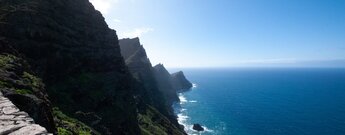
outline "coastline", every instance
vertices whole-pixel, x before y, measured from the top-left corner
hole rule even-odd
[[[193,103],[194,104],[199,102],[196,100],[189,100],[185,97],[185,93],[187,93],[191,91],[196,90],[197,86],[197,84],[193,83],[193,87],[189,90],[181,92],[178,93],[178,97],[180,101],[173,104],[173,106],[174,112],[177,118],[178,123],[184,126],[184,131],[189,135],[197,135],[206,133],[210,133],[215,132],[211,129],[207,128],[208,127],[203,124],[205,123],[200,123],[204,129],[204,131],[198,132],[200,131],[193,130],[193,124],[195,123],[191,123],[190,119],[192,119],[192,116],[189,116],[188,113],[188,109],[186,109],[184,105]]]

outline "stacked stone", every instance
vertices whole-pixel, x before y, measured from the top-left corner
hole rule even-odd
[[[46,129],[43,127],[34,123],[34,120],[25,112],[19,110],[8,98],[4,97],[2,93],[0,91],[0,135],[8,135],[6,134],[13,135],[29,135],[44,134],[48,134]]]

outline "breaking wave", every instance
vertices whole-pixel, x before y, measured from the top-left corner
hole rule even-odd
[[[196,88],[197,86],[197,84],[193,83],[192,84],[192,88]]]
[[[193,123],[190,122],[190,120],[191,118],[187,115],[188,113],[187,109],[184,108],[185,105],[189,103],[197,103],[197,101],[196,100],[192,100],[188,101],[186,97],[185,97],[183,93],[179,93],[179,95],[180,103],[176,106],[178,107],[174,107],[175,111],[175,112],[177,116],[178,123],[184,126],[184,129],[188,135],[202,135],[202,134],[207,132],[209,133],[213,133],[214,131],[210,129],[205,126],[201,126],[204,128],[204,131],[200,132],[193,130]],[[196,87],[196,84],[193,84],[193,87]]]

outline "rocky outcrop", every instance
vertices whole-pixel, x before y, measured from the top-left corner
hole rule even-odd
[[[30,67],[27,62],[23,59],[7,53],[0,53],[0,93],[3,92],[5,96],[11,100],[21,111],[25,112],[38,124],[46,128],[50,133],[64,134],[60,132],[68,128],[71,131],[65,130],[72,134],[79,134],[80,131],[96,134],[98,133],[87,126],[77,120],[73,120],[64,115],[62,118],[62,113],[57,113],[57,111],[52,110],[51,106],[52,106],[48,98],[48,95],[44,87],[42,80],[35,75],[33,73],[30,69]],[[7,50],[7,52],[13,52],[13,49],[7,48],[2,48],[3,50]],[[5,45],[1,42],[0,40],[0,45]],[[6,126],[11,128],[11,125]],[[10,131],[13,132],[13,130]]]
[[[193,87],[192,83],[186,79],[186,78],[183,72],[181,71],[174,73],[171,75],[172,79],[172,82],[176,90],[177,89],[179,91],[184,91],[189,89]]]
[[[5,134],[14,135],[24,135],[22,134],[29,135],[44,134],[48,134],[47,130],[39,125],[34,123],[34,120],[31,118],[29,116],[26,112],[20,111],[9,99],[5,98],[1,92],[0,93],[0,133],[1,135]]]
[[[119,40],[119,44],[121,49],[121,54],[124,58],[126,60],[134,54],[134,53],[140,49],[142,45],[141,46],[140,41],[138,37],[134,38],[127,38]],[[145,55],[144,57],[146,57]]]
[[[42,83],[41,79],[34,75],[31,70],[27,62],[23,59],[10,54],[4,53],[0,53],[0,91],[8,98],[21,110],[26,112],[34,119],[36,123],[41,125],[45,127],[48,131],[54,133],[56,129],[52,115],[51,104],[48,98],[48,96],[44,88],[44,84]]]
[[[154,72],[157,82],[159,88],[162,92],[166,98],[167,101],[169,105],[171,105],[175,102],[178,102],[179,100],[176,90],[172,82],[172,79],[170,74],[166,69],[163,64],[159,64],[155,66],[154,67]]]
[[[140,105],[139,114],[139,123],[141,127],[142,131],[151,133],[150,128],[154,127],[160,129],[160,133],[170,133],[170,132],[175,134],[179,133],[183,133],[183,130],[179,128],[180,126],[177,121],[172,108],[170,102],[166,96],[167,93],[160,87],[160,82],[156,78],[154,71],[144,48],[140,43],[138,38],[132,39],[123,39],[119,41],[122,55],[123,56],[130,71],[133,76],[138,82],[142,89],[138,90],[138,94],[143,101],[144,102]],[[157,125],[151,123],[160,123],[163,125],[155,124]],[[176,95],[176,91],[175,93],[171,93],[171,95]],[[152,126],[146,126],[150,124]],[[168,132],[162,132],[164,131],[170,131]]]
[[[151,63],[148,58],[145,50],[142,45],[141,46],[138,38],[133,38],[135,39],[125,39],[119,40],[120,45],[121,53],[125,60],[126,64],[128,67],[131,73],[138,83],[139,87],[143,88],[145,89],[138,89],[137,94],[139,96],[143,99],[146,104],[149,104],[154,106],[164,114],[167,115],[169,114],[168,108],[165,105],[166,103],[164,98],[161,93],[158,89],[156,85],[157,84],[155,79],[153,75],[152,67]]]
[[[193,124],[193,130],[200,131],[204,131],[204,128],[199,124]]]
[[[173,102],[178,102],[179,100],[178,95],[177,97],[177,92],[183,92],[192,88],[192,83],[189,82],[184,75],[185,74],[181,71],[171,74],[170,74],[164,66],[163,64],[159,64],[153,67],[155,71],[154,71],[159,88],[165,95],[166,99],[171,106]]]

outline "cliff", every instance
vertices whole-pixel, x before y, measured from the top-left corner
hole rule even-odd
[[[159,64],[155,66],[154,67],[154,72],[156,79],[157,80],[159,89],[163,92],[165,97],[166,97],[168,104],[171,105],[175,102],[178,102],[179,100],[176,90],[172,82],[172,79],[170,74],[163,65],[164,64]]]
[[[132,39],[125,39],[119,40],[120,47],[122,56],[123,56],[130,71],[133,76],[137,81],[140,88],[142,88],[138,92],[139,97],[143,100],[143,102],[139,110],[139,121],[142,131],[153,134],[156,132],[163,133],[162,131],[169,131],[168,134],[183,134],[183,131],[177,121],[171,106],[168,102],[164,92],[158,87],[160,83],[156,81],[154,71],[145,50],[141,44],[138,38]],[[157,117],[153,117],[153,114],[162,117],[157,120]],[[152,131],[153,127],[161,131]],[[148,123],[157,123],[150,126]],[[176,93],[172,93],[172,95],[176,95]]]
[[[125,39],[119,40],[120,50],[121,48],[121,53],[131,73],[138,83],[139,87],[145,88],[138,91],[137,91],[139,96],[145,101],[143,102],[150,104],[154,106],[164,113],[166,114],[168,113],[166,109],[165,108],[165,99],[162,97],[160,92],[156,86],[156,82],[152,72],[152,67],[151,63],[148,58],[145,50],[142,45],[141,46],[138,38],[133,38],[135,39]]]
[[[121,51],[121,54],[124,58],[129,69],[134,77],[140,82],[145,85],[150,85],[146,89],[149,97],[153,95],[159,95],[155,98],[161,97],[165,97],[158,100],[166,100],[166,104],[170,107],[173,103],[179,101],[177,94],[178,91],[191,89],[192,85],[186,78],[183,72],[181,71],[171,74],[167,70],[163,65],[164,64],[159,64],[153,67],[152,66],[144,48],[140,43],[139,38],[135,38],[131,39],[127,38],[128,39],[123,39],[119,40],[120,47]]]
[[[184,91],[189,89],[193,87],[192,83],[186,79],[186,78],[183,72],[181,71],[171,74],[172,80],[173,86],[174,84],[175,89],[177,89],[177,91]]]
[[[98,131],[103,134],[140,134],[140,129],[138,123],[137,104],[134,98],[133,78],[130,74],[120,53],[117,36],[115,31],[108,28],[100,12],[96,11],[88,0],[36,0],[32,1],[26,0],[0,0],[0,36],[1,44],[0,46],[1,62],[10,68],[1,67],[2,72],[1,77],[2,86],[1,90],[19,109],[27,111],[38,123],[47,128],[50,132],[69,133],[73,133],[80,134],[85,132],[90,133]],[[59,109],[52,109],[52,107],[58,107]],[[54,116],[54,122],[51,121]],[[12,64],[16,67],[9,66]]]
[[[134,46],[121,55],[119,42],[115,31],[108,28],[100,12],[96,11],[88,0],[66,0],[62,1],[54,0],[0,0],[0,91],[22,111],[26,112],[38,124],[46,128],[50,133],[63,134],[123,134],[128,135],[151,134],[185,134],[183,130],[178,124],[176,118],[172,113],[172,109],[167,102],[163,93],[158,87],[152,66],[143,47],[136,40]]]
[[[173,111],[171,108],[172,104],[179,101],[177,94],[177,92],[181,92],[183,90],[187,90],[191,88],[192,84],[187,80],[182,71],[177,72],[173,74],[170,74],[163,65],[164,64],[159,64],[153,67],[152,66],[144,48],[140,43],[139,38],[135,38],[131,39],[127,38],[128,39],[123,39],[119,40],[120,47],[122,56],[123,56],[130,71],[132,75],[136,78],[138,82],[142,83],[146,89],[142,91],[142,95],[146,95],[146,97],[152,97],[153,100],[147,99],[148,103],[152,102],[155,107],[167,117],[171,119],[173,123],[177,123],[176,119],[173,115]],[[157,105],[156,102],[161,103],[162,100],[166,101],[163,110],[161,105]],[[155,102],[154,100],[157,99]]]

